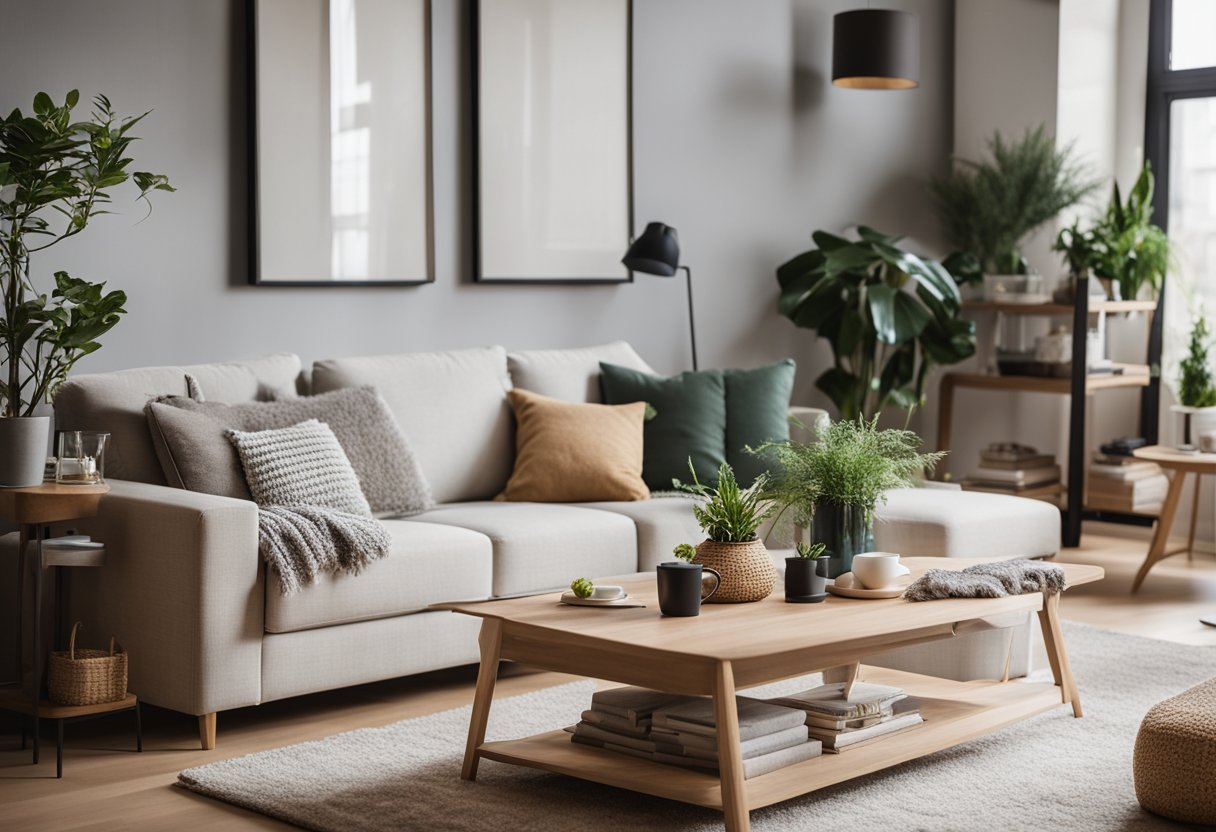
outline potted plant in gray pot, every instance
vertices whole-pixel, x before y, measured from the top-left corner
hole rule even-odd
[[[71,120],[80,94],[73,89],[59,106],[45,93],[35,95],[32,115],[17,109],[0,121],[0,355],[0,486],[29,486],[42,482],[48,445],[49,417],[35,412],[51,397],[78,360],[100,348],[98,338],[111,329],[125,312],[126,295],[120,291],[105,292],[105,285],[55,271],[50,292],[39,289],[31,271],[31,257],[83,231],[94,217],[110,212],[111,190],[133,179],[140,200],[146,201],[153,190],[173,191],[166,176],[145,172],[128,172],[130,145],[137,139],[129,132],[144,116],[120,118],[103,95],[95,98],[93,111],[85,121]]]
[[[878,430],[876,418],[840,421],[818,428],[816,443],[803,443],[792,441],[769,442],[755,449],[755,453],[770,454],[774,464],[764,495],[778,507],[777,518],[811,530],[811,541],[826,546],[824,557],[830,558],[829,575],[833,577],[851,570],[853,555],[873,549],[873,520],[875,511],[887,490],[911,486],[944,457],[944,453],[919,453],[922,440],[914,432],[896,429]]]
[[[822,601],[826,596],[826,583],[830,558],[824,557],[827,547],[822,543],[797,542],[796,547],[796,556],[786,558],[785,588],[786,601],[794,603],[814,603]]]

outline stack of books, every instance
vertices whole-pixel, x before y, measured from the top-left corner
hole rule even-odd
[[[923,722],[918,701],[907,696],[903,690],[889,686],[859,682],[854,684],[849,696],[845,699],[843,683],[828,684],[789,696],[772,699],[770,703],[798,709],[804,712],[810,736],[821,741],[826,752],[838,753],[910,729]]]
[[[1087,496],[1087,506],[1092,509],[1150,514],[1158,514],[1169,487],[1169,479],[1156,463],[1137,459],[1127,455],[1096,453],[1089,469]]]
[[[583,712],[581,721],[569,729],[572,741],[662,763],[714,772],[718,770],[717,732],[712,698],[669,694],[636,687],[625,687],[595,693],[590,710]],[[744,697],[736,697],[745,778],[752,778],[822,754],[822,743],[810,738],[803,711]]]
[[[980,464],[966,481],[967,488],[974,490],[1013,494],[1021,496],[1054,496],[1058,491],[1062,471],[1052,455],[1042,454],[1030,447],[1008,443],[995,443],[981,452]]]

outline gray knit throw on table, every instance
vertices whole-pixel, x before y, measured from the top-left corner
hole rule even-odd
[[[1035,592],[1058,593],[1066,589],[1064,570],[1056,565],[1025,559],[1015,559],[1006,561],[974,565],[961,570],[931,569],[907,587],[904,597],[911,601],[924,601],[948,598],[994,598]]]
[[[332,509],[312,506],[259,506],[259,547],[264,559],[280,576],[283,596],[290,595],[317,581],[322,574],[338,571],[356,574],[374,560],[387,555],[392,540],[386,528],[373,519]]]

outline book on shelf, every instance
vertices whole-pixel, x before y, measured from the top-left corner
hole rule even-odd
[[[895,687],[863,682],[855,682],[848,697],[844,697],[845,683],[829,683],[797,693],[766,700],[770,703],[800,710],[804,715],[813,714],[840,720],[848,720],[877,715],[890,710],[895,703],[908,697],[904,691]]]
[[[1087,508],[1094,510],[1152,515],[1159,515],[1162,508],[1162,500],[1134,502],[1130,499],[1118,498],[1100,494],[1091,493],[1087,496],[1086,503]]]
[[[996,442],[981,451],[981,458],[986,461],[998,461],[1004,463],[1013,463],[1024,467],[1029,461],[1040,459],[1045,456],[1032,447],[1009,442]],[[1048,462],[1055,461],[1049,457]]]
[[[745,741],[804,724],[804,714],[800,710],[746,697],[736,697],[740,740]],[[716,724],[713,699],[706,697],[696,697],[691,701],[662,708],[653,712],[652,725],[657,728],[680,733],[716,737]]]
[[[1126,455],[1118,454],[1120,455],[1105,453],[1101,451],[1093,452],[1092,461],[1106,465],[1119,466],[1126,466],[1144,464],[1149,462],[1128,454]]]
[[[821,741],[826,752],[837,752],[911,728],[923,721],[918,700],[908,697],[901,689],[883,685],[856,683],[846,700],[843,693],[844,683],[834,683],[769,701],[801,708],[806,713],[806,723],[810,736]]]
[[[979,482],[988,483],[1005,484],[1024,487],[1031,487],[1060,481],[1061,470],[1059,465],[1053,464],[1031,469],[1002,469],[990,468],[982,465],[976,468],[970,478]]]
[[[1160,466],[1153,462],[1136,460],[1123,464],[1113,464],[1095,461],[1089,466],[1089,472],[1091,477],[1122,482],[1128,482],[1144,479],[1162,474]]]
[[[819,740],[806,740],[798,744],[762,755],[744,759],[742,762],[745,779],[750,779],[822,755],[823,745]],[[719,769],[718,761],[686,756],[657,752],[651,757],[654,761],[672,765],[694,768],[716,773]]]
[[[748,759],[788,747],[805,743],[809,738],[809,731],[807,725],[798,725],[791,728],[746,740],[740,743],[742,758]],[[717,739],[694,734],[678,734],[673,740],[678,746],[677,753],[682,753],[688,756],[714,760],[718,759]]]
[[[924,721],[917,704],[913,701],[906,700],[894,705],[892,717],[883,721],[861,728],[833,731],[811,728],[810,735],[822,741],[825,749],[838,753],[914,727]]]
[[[1058,482],[1026,487],[1013,486],[1005,484],[997,484],[980,482],[967,478],[962,481],[962,486],[965,490],[1019,496],[1036,499],[1054,499],[1062,492],[1063,486]]]
[[[634,727],[638,727],[643,721],[650,719],[656,709],[691,701],[698,697],[667,693],[634,686],[624,686],[595,692],[592,698],[592,711],[626,720]]]
[[[981,453],[981,463],[983,467],[1001,470],[1019,470],[1040,468],[1055,465],[1055,456],[1047,454],[1039,454],[1014,460],[1006,459],[996,456],[992,456],[986,451]]]
[[[1133,503],[1160,502],[1165,498],[1169,487],[1169,479],[1165,474],[1160,473],[1150,477],[1125,481],[1092,477],[1088,483],[1088,494],[1099,495],[1117,499],[1127,500]]]
[[[573,733],[571,739],[574,743],[586,745],[618,753],[643,759],[653,759],[653,753],[639,750],[614,743],[609,743],[599,740],[593,739]]]
[[[573,732],[576,737],[624,746],[636,750],[652,753],[659,749],[660,744],[649,738],[640,738],[616,733],[585,722],[581,722],[574,726]],[[674,747],[666,743],[661,743],[665,749],[670,750]]]
[[[642,738],[648,737],[650,733],[651,720],[647,718],[638,720],[636,724],[630,720],[625,718],[592,710],[582,711],[581,717],[582,721],[620,734]]]

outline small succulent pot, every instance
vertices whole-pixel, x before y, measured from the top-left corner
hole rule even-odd
[[[743,542],[719,542],[706,540],[697,546],[697,556],[694,562],[715,570],[721,577],[720,589],[707,603],[734,603],[760,601],[772,594],[776,581],[776,573],[772,558],[760,539]]]
[[[822,557],[815,559],[796,557],[786,557],[785,593],[786,599],[800,601],[813,598],[821,600],[826,591],[826,581],[828,576],[829,564],[828,558]]]

